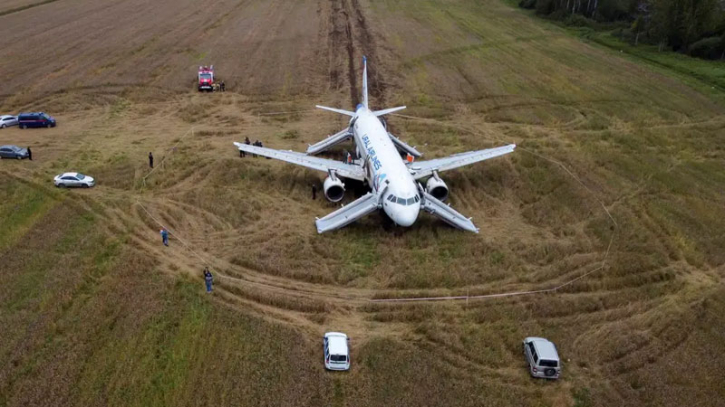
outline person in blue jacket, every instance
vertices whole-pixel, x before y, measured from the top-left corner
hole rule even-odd
[[[168,231],[164,228],[162,228],[160,232],[164,246],[168,246]]]
[[[206,291],[207,293],[211,293],[213,289],[213,277],[211,273],[208,268],[209,267],[205,267],[204,272],[204,276],[206,287]]]

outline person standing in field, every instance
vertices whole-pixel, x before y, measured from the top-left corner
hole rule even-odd
[[[165,246],[168,246],[168,232],[165,227],[160,230],[161,238],[162,236],[162,241]]]
[[[204,276],[206,287],[206,291],[207,293],[211,293],[213,289],[213,277],[211,273],[208,268],[209,267],[205,267],[204,272]]]
[[[32,152],[30,147],[27,147],[28,157],[29,160],[32,161]]]
[[[149,165],[153,170],[153,164],[154,158],[152,152],[149,152],[148,158],[149,160]]]

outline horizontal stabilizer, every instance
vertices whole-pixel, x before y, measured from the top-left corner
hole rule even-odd
[[[400,106],[398,107],[390,108],[372,112],[376,116],[381,116],[396,112],[401,110],[406,109],[406,106]]]
[[[353,202],[335,211],[320,219],[316,220],[316,224],[318,233],[322,233],[341,228],[367,215],[376,210],[380,207],[380,198],[370,192]]]
[[[449,206],[440,201],[424,190],[421,191],[424,198],[422,201],[422,208],[427,212],[432,214],[453,226],[471,232],[478,233],[479,230],[468,217],[467,219],[461,214]]]
[[[398,150],[409,154],[419,159],[422,155],[418,150],[404,142],[392,134],[388,133],[389,136]]]
[[[334,146],[338,144],[347,140],[352,137],[352,134],[347,127],[346,129],[339,132],[313,145],[310,145],[307,150],[307,154],[312,155],[325,151]]]
[[[341,109],[334,108],[318,105],[316,105],[316,108],[333,112],[353,117],[355,116],[355,113],[353,112]]]

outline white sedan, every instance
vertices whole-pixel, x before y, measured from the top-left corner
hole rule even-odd
[[[87,188],[95,186],[95,180],[91,177],[80,173],[74,172],[68,172],[56,176],[54,179],[54,183],[56,187],[62,188],[71,187],[78,187]]]
[[[0,116],[0,129],[6,128],[7,127],[14,126],[18,125],[18,121],[16,116],[8,115],[4,115]]]

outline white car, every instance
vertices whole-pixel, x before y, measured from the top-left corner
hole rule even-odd
[[[350,358],[348,344],[348,337],[344,333],[334,332],[329,332],[324,335],[324,361],[326,369],[331,370],[346,371],[350,369]]]
[[[531,377],[553,379],[558,379],[561,373],[561,362],[555,345],[547,339],[538,337],[526,337],[523,342],[523,352],[529,366]]]
[[[8,115],[4,115],[0,116],[0,129],[6,128],[7,127],[14,126],[18,125],[18,121],[16,116]]]
[[[54,183],[56,187],[62,188],[69,187],[78,187],[87,188],[95,186],[95,180],[91,177],[80,173],[74,172],[68,172],[56,176],[54,179]]]

